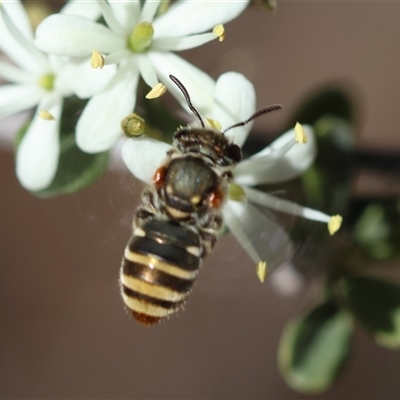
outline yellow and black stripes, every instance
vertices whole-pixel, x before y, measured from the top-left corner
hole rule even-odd
[[[123,299],[126,305],[132,312],[135,318],[146,325],[154,324],[174,313],[184,302],[190,291],[196,278],[201,261],[200,256],[201,252],[199,235],[187,227],[170,221],[154,219],[146,222],[136,230],[127,245],[120,275],[121,291]]]

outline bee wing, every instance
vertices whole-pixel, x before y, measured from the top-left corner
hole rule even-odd
[[[255,206],[249,202],[241,202],[229,200],[223,209],[224,221],[227,226],[255,263],[257,264],[261,261],[265,261],[267,264],[268,271],[275,269],[289,260],[293,253],[293,244],[287,232],[279,225],[262,212]]]

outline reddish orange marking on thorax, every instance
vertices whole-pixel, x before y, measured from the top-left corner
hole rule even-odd
[[[158,168],[155,173],[153,177],[153,182],[156,188],[159,189],[164,186],[165,182],[166,168],[167,167],[163,166],[159,168]]]

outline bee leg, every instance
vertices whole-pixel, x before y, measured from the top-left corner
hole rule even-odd
[[[203,220],[202,225],[199,230],[200,237],[201,237],[203,252],[203,257],[208,256],[211,252],[217,240],[217,234],[223,225],[223,221],[221,216],[215,214],[210,216],[205,220]]]

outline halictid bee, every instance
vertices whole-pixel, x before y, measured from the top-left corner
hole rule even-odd
[[[241,148],[224,135],[227,130],[239,126],[243,126],[258,116],[274,110],[281,109],[282,105],[274,105],[260,110],[246,120],[221,131],[206,127],[199,113],[192,104],[187,90],[175,76],[169,76],[182,92],[189,107],[199,120],[201,128],[187,127],[177,130],[173,136],[173,147],[166,155],[166,160],[155,172],[153,178],[153,186],[147,187],[142,194],[142,203],[136,210],[133,221],[133,233],[126,247],[120,273],[121,292],[125,304],[132,313],[136,320],[146,325],[153,325],[167,318],[181,307],[190,293],[199,271],[202,260],[210,254],[216,242],[218,233],[223,226],[222,209],[227,196],[228,185],[233,179],[232,170],[242,157]]]

